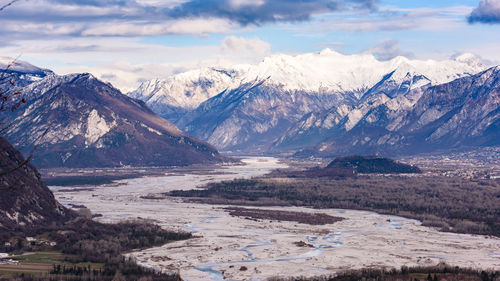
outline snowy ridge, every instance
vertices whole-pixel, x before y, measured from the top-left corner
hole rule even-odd
[[[335,114],[334,108],[327,114],[315,114],[311,122],[307,122],[308,115],[288,130],[274,145],[279,149],[302,148],[305,144],[310,145],[304,155],[312,154],[330,155],[352,153],[410,154],[435,150],[490,145],[499,145],[500,103],[499,95],[500,91],[499,83],[500,67],[494,67],[485,71],[438,85],[405,89],[392,96],[386,94],[395,92],[390,86],[399,86],[388,79],[388,84],[377,87],[350,110],[344,118],[336,118],[333,127],[324,126],[324,120]]]
[[[202,69],[194,70],[169,77],[165,80],[155,79],[142,83],[138,89],[128,94],[130,97],[146,101],[148,105],[163,104],[167,104],[171,106],[189,109],[193,109],[206,100],[215,96],[227,88],[232,88],[238,83],[239,77],[237,70],[230,70],[211,68],[204,68]]]
[[[54,73],[50,70],[40,68],[33,65],[27,62],[7,57],[0,57],[0,76],[5,79],[8,79],[14,86],[3,83],[0,87],[4,90],[10,92],[14,92],[25,86],[37,81],[39,81],[48,76],[54,75]]]
[[[52,74],[42,79],[32,83],[23,88],[23,93],[32,97],[38,97],[49,91],[51,89],[63,83],[67,83],[72,80],[76,78],[79,74],[70,74],[61,76],[54,74]]]
[[[285,91],[302,91],[319,94],[327,94],[348,92],[357,93],[358,97],[365,91],[373,86],[389,73],[395,72],[392,78],[396,81],[402,81],[408,75],[424,75],[433,85],[449,82],[455,79],[477,73],[485,69],[484,63],[472,54],[464,54],[453,59],[441,61],[427,60],[412,60],[400,56],[388,61],[380,61],[370,54],[344,55],[330,49],[326,49],[320,52],[303,54],[295,56],[280,54],[269,56],[257,65],[237,65],[229,69],[204,68],[175,75],[164,79],[157,79],[145,82],[135,91],[127,95],[143,100],[156,111],[160,111],[161,105],[192,109],[223,91],[234,89],[243,84],[266,79],[266,84],[280,87]]]
[[[257,66],[249,69],[247,79],[251,80],[255,77],[269,77],[274,83],[283,85],[285,90],[301,90],[322,93],[325,89],[330,92],[356,91],[371,87],[378,82],[387,74],[395,70],[402,75],[399,79],[403,78],[408,73],[418,73],[425,76],[431,80],[433,84],[442,84],[464,76],[477,73],[485,68],[479,59],[471,54],[465,54],[453,60],[438,61],[430,60],[423,61],[410,59],[400,56],[388,61],[379,61],[372,55],[365,54],[357,55],[344,55],[329,49],[326,49],[318,53],[311,53],[295,56],[277,55],[267,58]]]
[[[403,79],[408,73],[424,75],[431,80],[433,84],[442,84],[464,76],[478,73],[485,68],[481,61],[472,54],[464,54],[452,60],[439,61],[429,60],[423,61],[410,59],[400,56],[388,61],[379,61],[372,55],[367,54],[353,55],[344,55],[328,48],[318,53],[310,53],[294,56],[280,54],[269,57],[256,66],[250,66],[245,76],[244,82],[252,81],[257,77],[270,77],[269,81],[277,85],[282,85],[284,90],[302,90],[310,92],[325,93],[353,91],[358,91],[371,87],[381,80],[385,75],[395,70],[401,76],[393,78]]]
[[[429,60],[413,60],[400,56],[388,61],[380,61],[370,54],[344,55],[328,48],[320,52],[301,54],[296,56],[281,54],[273,55],[254,65],[237,65],[230,68],[205,68],[174,75],[164,80],[158,79],[144,83],[139,89],[128,95],[142,100],[154,111],[189,133],[227,151],[264,152],[274,149],[293,149],[316,143],[327,136],[348,132],[358,127],[382,125],[383,130],[397,131],[410,121],[401,114],[411,111],[427,88],[474,75],[486,69],[481,60],[471,54],[464,54],[448,60],[439,61]]]
[[[27,62],[8,57],[0,57],[0,69],[3,70],[7,70],[20,72],[27,73],[40,73],[45,71],[50,72],[52,72],[50,70],[42,69],[31,64]]]

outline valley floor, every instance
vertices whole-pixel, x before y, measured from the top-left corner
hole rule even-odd
[[[441,261],[451,265],[500,270],[500,239],[496,237],[438,232],[432,228],[421,226],[419,221],[365,211],[330,209],[317,210],[300,207],[261,207],[265,209],[311,213],[321,213],[345,219],[331,224],[313,226],[292,221],[279,221],[231,216],[223,206],[182,202],[179,198],[167,197],[164,193],[178,189],[189,190],[211,182],[263,175],[273,169],[287,166],[274,158],[250,158],[244,160],[246,165],[220,167],[213,173],[170,173],[164,176],[119,180],[112,184],[96,186],[51,187],[59,201],[67,205],[85,205],[94,213],[102,214],[100,221],[113,222],[125,219],[148,219],[165,227],[189,230],[195,235],[192,239],[170,243],[164,246],[130,253],[140,264],[164,270],[179,270],[184,280],[260,280],[274,276],[314,276],[336,272],[344,269],[392,267],[424,265],[435,265]]]

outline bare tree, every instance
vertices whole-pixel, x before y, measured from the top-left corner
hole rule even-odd
[[[12,0],[2,6],[0,7],[0,11],[2,11],[16,2],[20,1],[18,0]]]
[[[0,75],[0,113],[8,111],[13,112],[19,109],[22,105],[26,103],[26,99],[22,96],[22,92],[17,87],[13,78],[14,74],[13,68],[17,60],[17,57],[6,65]],[[12,167],[0,167],[0,177],[11,173],[21,168],[30,162],[33,157],[35,151],[39,145],[39,140],[47,134],[48,127],[41,136],[34,141],[34,147],[28,155],[23,161]],[[14,121],[8,125],[4,120],[0,119],[0,136],[4,135],[8,129],[15,125]],[[12,0],[0,7],[0,12],[13,4],[20,0]]]

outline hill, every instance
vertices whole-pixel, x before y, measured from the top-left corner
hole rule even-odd
[[[374,156],[345,156],[343,157],[339,157],[334,160],[329,164],[327,165],[326,169],[344,169],[348,170],[352,169],[357,173],[377,173],[382,174],[423,173],[418,167],[405,164],[395,161],[391,159],[382,157]]]

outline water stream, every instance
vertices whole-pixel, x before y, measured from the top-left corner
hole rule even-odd
[[[177,189],[189,190],[213,182],[264,175],[275,168],[283,168],[287,166],[273,158],[250,158],[244,160],[246,165],[224,167],[209,174],[192,173],[170,174],[161,177],[120,180],[118,185],[95,186],[91,192],[74,186],[72,192],[67,192],[68,187],[51,187],[59,201],[64,204],[86,205],[94,213],[103,214],[99,221],[108,222],[139,218],[150,219],[165,227],[178,227],[203,238],[194,241],[195,249],[189,241],[181,242],[170,250],[159,247],[130,254],[142,265],[162,271],[171,268],[180,269],[183,279],[192,281],[197,280],[221,281],[236,270],[253,263],[261,272],[241,271],[247,279],[260,280],[265,277],[273,276],[277,273],[274,269],[286,268],[286,274],[319,274],[332,271],[332,256],[337,267],[348,267],[377,261],[376,266],[398,266],[410,263],[427,263],[429,259],[436,263],[443,260],[464,266],[484,265],[483,267],[500,266],[500,240],[478,236],[443,233],[420,226],[420,222],[400,217],[377,214],[373,212],[346,210],[321,210],[326,213],[346,218],[346,220],[325,228],[320,232],[299,224],[266,222],[259,223],[229,216],[217,206],[181,202],[170,198],[158,199],[148,199],[143,196],[160,194]],[[305,248],[298,248],[293,241],[306,241]],[[209,251],[214,256],[202,256]],[[296,208],[300,211],[310,211],[305,208]],[[215,246],[225,249],[213,251]],[[450,251],[450,245],[458,245]],[[413,234],[418,230],[420,235]],[[167,257],[172,259],[157,259]]]

